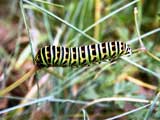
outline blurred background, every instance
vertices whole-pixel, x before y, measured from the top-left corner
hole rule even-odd
[[[113,64],[106,62],[96,65],[92,65],[88,67],[80,67],[76,68],[68,67],[53,67],[41,69],[37,71],[32,75],[22,84],[0,98],[0,110],[2,111],[6,109],[13,108],[14,110],[1,114],[1,118],[7,120],[22,120],[52,120],[50,119],[59,120],[79,120],[84,119],[96,120],[107,119],[145,105],[148,100],[155,100],[160,83],[160,61],[154,58],[155,56],[160,59],[160,0],[140,0],[113,15],[112,14],[124,6],[134,1],[132,0],[49,0],[45,1],[37,0],[32,0],[28,2],[24,1],[23,7],[25,11],[26,21],[30,35],[26,30],[24,21],[20,7],[19,0],[1,0],[0,3],[0,89],[3,89],[12,84],[24,75],[34,67],[33,58],[38,50],[40,48],[46,45],[54,45],[70,47],[92,44],[96,42],[103,42],[119,40],[129,43],[132,49],[136,49],[141,47],[139,42],[134,19],[134,7],[137,7],[138,11],[138,18],[139,28],[145,48],[154,56],[149,55],[144,52],[140,52],[125,59],[120,59]],[[148,107],[116,119],[119,120],[137,120],[144,119],[144,116],[156,120],[160,119],[160,106],[156,105],[153,110]],[[82,31],[86,30],[86,34],[94,38],[95,40],[87,38],[87,37],[64,23],[62,21],[65,21]],[[86,29],[99,20],[101,20],[101,22],[89,30]],[[31,103],[24,107],[21,105],[33,101],[36,103]],[[137,99],[133,102],[129,102],[128,98]],[[56,19],[53,14],[61,18],[61,21]],[[138,102],[139,98],[147,101],[146,102]],[[49,11],[52,15],[48,15],[44,10]],[[121,101],[118,98],[125,98]],[[152,111],[150,115],[147,111]],[[37,5],[42,8],[36,8]],[[112,100],[107,98],[116,98]],[[18,109],[14,107],[18,105]],[[95,103],[90,103],[94,100]]]

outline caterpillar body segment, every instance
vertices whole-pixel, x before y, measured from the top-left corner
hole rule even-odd
[[[42,48],[37,52],[35,59],[35,64],[39,67],[48,67],[53,66],[57,67],[76,66],[84,66],[92,64],[101,62],[102,61],[107,61],[105,60],[113,61],[117,59],[121,56],[126,55],[130,55],[132,54],[132,50],[131,49],[126,43],[119,41],[115,41],[111,42],[106,42],[97,44],[93,44],[84,46],[69,48],[61,46],[53,46],[49,45]]]

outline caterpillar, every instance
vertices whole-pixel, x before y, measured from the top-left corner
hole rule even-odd
[[[37,66],[41,68],[42,67],[48,67],[53,66],[57,67],[76,66],[83,66],[92,64],[96,63],[100,63],[102,61],[107,61],[105,60],[112,61],[113,61],[117,59],[121,56],[126,55],[130,55],[132,54],[132,50],[129,46],[129,45],[123,42],[119,41],[113,41],[111,42],[105,42],[97,44],[93,44],[84,46],[69,48],[61,46],[53,46],[51,45],[43,47],[38,51],[34,60],[35,60],[36,67]]]

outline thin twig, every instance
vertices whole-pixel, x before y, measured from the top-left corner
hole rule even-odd
[[[135,21],[136,29],[138,36],[139,41],[142,49],[146,50],[146,49],[142,41],[140,36],[142,36],[140,34],[138,20],[138,11],[136,6],[134,9],[134,15]]]

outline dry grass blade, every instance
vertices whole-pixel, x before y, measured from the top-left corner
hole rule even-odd
[[[0,91],[0,96],[2,96],[6,95],[6,94],[14,89],[20,85],[27,80],[36,72],[38,68],[37,67],[33,67],[29,72],[22,76],[22,77],[12,84],[4,89]]]
[[[98,103],[102,102],[106,102],[119,101],[131,102],[135,102],[139,103],[137,102],[142,103],[149,103],[150,101],[143,99],[132,98],[122,97],[113,97],[109,98],[103,98],[97,99],[91,102],[90,102],[81,109],[86,109],[86,108]]]

